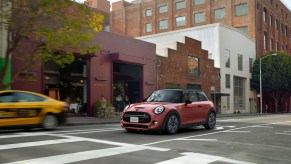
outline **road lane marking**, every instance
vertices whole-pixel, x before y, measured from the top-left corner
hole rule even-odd
[[[0,150],[11,149],[21,148],[28,147],[39,146],[55,144],[67,143],[72,142],[76,142],[83,141],[83,139],[75,138],[70,138],[66,139],[60,139],[52,140],[40,141],[32,142],[20,143],[12,144],[0,145]]]
[[[255,164],[253,163],[236,160],[231,159],[223,157],[211,155],[197,153],[187,152],[185,153],[180,153],[185,156],[179,157],[165,161],[163,161],[155,164],[186,164],[190,163],[207,164],[216,162],[216,161],[229,163],[236,164]]]
[[[178,139],[176,140],[183,141],[219,141],[216,139]]]
[[[268,126],[256,125],[252,127],[266,128],[273,128],[275,127]]]
[[[291,134],[287,133],[276,133],[274,134],[286,135],[290,135],[291,137]]]
[[[8,163],[5,164],[50,164],[54,163],[61,164],[77,162],[87,160],[94,159],[116,155],[139,151],[148,149],[157,151],[162,150],[162,151],[167,150],[167,151],[170,149],[155,148],[146,146],[134,145],[129,145],[131,146],[126,146],[111,148],[102,149],[96,150],[86,151],[74,153],[59,155],[52,156],[32,159],[14,162]]]
[[[68,133],[64,133],[67,134],[79,134],[92,133],[97,133],[104,132],[115,131],[119,131],[124,129],[106,129],[108,130],[104,130],[92,131],[86,131],[82,132]]]
[[[103,128],[99,129],[89,129],[75,130],[61,131],[47,132],[50,133],[67,133],[78,132],[82,132],[95,131],[99,131],[114,130],[122,130],[122,128]]]
[[[222,132],[226,133],[252,133],[249,131],[236,131],[229,130],[225,131]]]

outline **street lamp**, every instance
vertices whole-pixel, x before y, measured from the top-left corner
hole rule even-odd
[[[261,60],[265,58],[270,56],[270,55],[266,55],[268,56],[265,56],[261,58],[260,59],[260,63],[259,61],[260,65],[259,63],[260,67],[260,114],[262,114],[262,80],[261,65]],[[274,54],[270,54],[273,56],[276,56],[278,54],[275,53]]]

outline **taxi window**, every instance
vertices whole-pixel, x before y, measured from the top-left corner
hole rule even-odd
[[[7,92],[9,93],[4,93],[0,94],[0,103],[3,103],[16,102],[16,98],[14,94],[12,93],[11,93]]]
[[[45,101],[46,99],[42,97],[35,95],[27,93],[17,92],[16,94],[15,92],[17,99],[17,101],[20,102],[38,102]]]

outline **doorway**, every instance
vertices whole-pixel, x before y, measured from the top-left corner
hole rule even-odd
[[[142,85],[142,66],[124,63],[113,62],[113,100],[120,94],[123,98],[127,95],[131,103],[140,102],[142,99],[142,89],[141,91]]]

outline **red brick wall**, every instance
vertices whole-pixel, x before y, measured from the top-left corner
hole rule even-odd
[[[218,78],[219,73],[219,69],[214,67],[214,61],[208,58],[208,51],[201,49],[201,42],[187,37],[185,39],[185,44],[181,43],[177,43],[177,50],[168,49],[168,57],[164,57],[158,56],[157,59],[160,63],[160,65],[158,68],[158,89],[165,88],[165,83],[172,83],[179,84],[181,88],[186,88],[188,84],[194,84],[201,85],[202,89],[207,95],[210,99],[211,90],[211,86],[215,86],[215,90],[220,90],[220,81]],[[193,56],[199,58],[200,72],[200,77],[188,76],[188,55]]]

